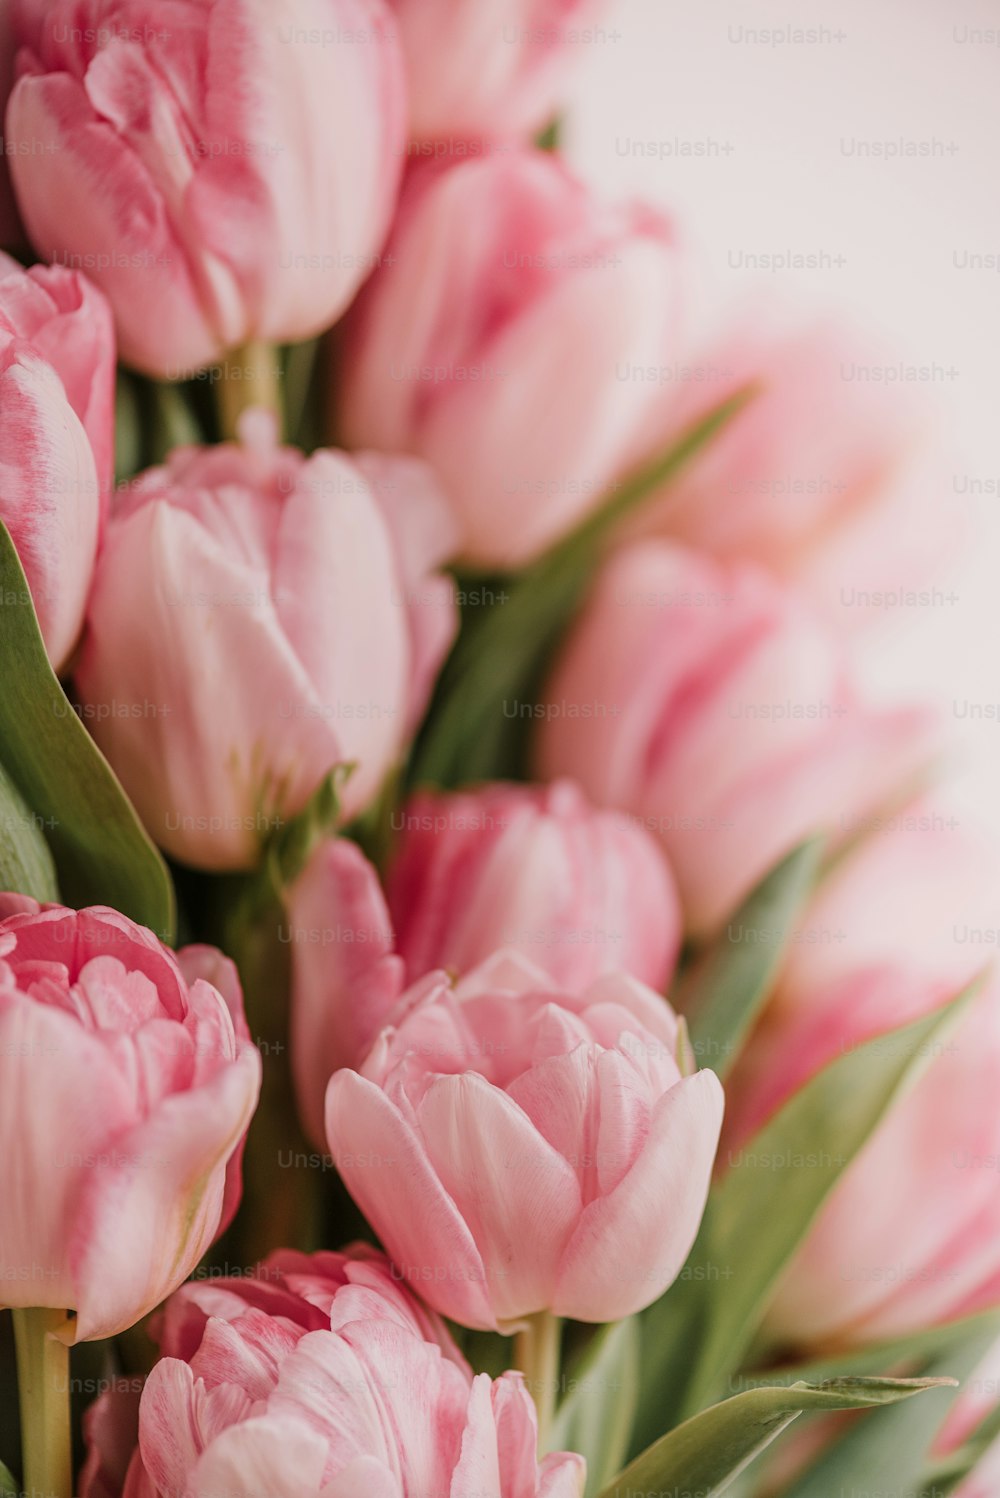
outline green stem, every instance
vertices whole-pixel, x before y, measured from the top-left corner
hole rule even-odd
[[[514,1367],[524,1375],[526,1385],[535,1402],[538,1419],[538,1446],[540,1456],[547,1452],[549,1434],[555,1413],[560,1374],[562,1324],[560,1318],[548,1311],[541,1311],[528,1318],[524,1327],[515,1334]]]
[[[267,409],[278,418],[280,435],[282,408],[277,350],[275,345],[262,341],[252,340],[229,352],[224,362],[217,367],[220,426],[224,440],[235,440],[239,419],[246,410],[254,407]]]
[[[22,1437],[22,1476],[26,1498],[73,1498],[69,1386],[69,1348],[53,1334],[66,1323],[67,1312],[45,1308],[16,1308],[13,1312],[15,1335]]]

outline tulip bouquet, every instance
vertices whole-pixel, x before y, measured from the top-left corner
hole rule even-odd
[[[997,931],[1000,859],[950,815],[932,710],[869,698],[858,682],[844,589],[868,599],[901,569],[926,578],[944,550],[930,523],[926,412],[841,375],[866,335],[772,307],[733,317],[704,342],[681,330],[686,257],[673,224],[650,205],[600,201],[561,158],[557,121],[577,40],[607,19],[601,0],[159,0],[3,0],[0,63],[5,105],[0,274],[0,1375],[0,1494],[52,1498],[660,1498],[996,1495],[999,1422],[993,1370],[1000,1323],[1000,986],[957,931]]]

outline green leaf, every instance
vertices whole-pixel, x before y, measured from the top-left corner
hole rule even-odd
[[[912,1368],[923,1368],[941,1353],[960,1345],[970,1338],[984,1338],[987,1344],[1000,1335],[1000,1308],[983,1312],[885,1341],[868,1344],[837,1354],[758,1370],[759,1381],[796,1381],[817,1382],[845,1375],[848,1370],[863,1375],[882,1373],[905,1364]]]
[[[633,1317],[603,1327],[594,1335],[578,1363],[569,1371],[569,1390],[558,1409],[549,1433],[548,1449],[578,1451],[587,1460],[587,1498],[597,1493],[626,1460],[639,1387],[639,1330],[637,1318]]]
[[[71,906],[106,903],[170,941],[175,919],[173,889],[166,866],[146,834],[122,788],[65,695],[48,662],[21,565],[7,530],[0,524],[0,596],[4,601],[4,626],[0,647],[0,756],[26,804],[44,825],[63,899]]]
[[[688,428],[666,452],[618,486],[609,499],[575,530],[504,586],[504,601],[489,611],[467,619],[438,682],[433,704],[410,761],[410,784],[432,783],[445,787],[521,773],[527,725],[538,720],[539,695],[550,660],[581,605],[606,542],[618,525],[660,486],[669,482],[745,405],[753,392],[743,389]]]
[[[17,1498],[21,1491],[19,1484],[5,1465],[0,1462],[0,1498]]]
[[[777,1283],[831,1190],[914,1074],[936,1035],[954,1022],[975,988],[969,988],[949,1005],[840,1056],[802,1087],[735,1158],[713,1192],[689,1264],[704,1267],[703,1277],[684,1277],[643,1316],[643,1381],[634,1442],[645,1445],[676,1419],[692,1414],[731,1388],[732,1375],[740,1368]]]
[[[724,1078],[737,1058],[751,1028],[772,989],[794,935],[793,922],[813,890],[821,859],[824,841],[816,837],[797,847],[772,869],[728,922],[726,927],[685,974],[672,998],[673,1006],[687,1017],[693,1048],[699,1063],[710,1067]]]
[[[918,1408],[898,1408],[875,1422],[853,1425],[816,1459],[786,1494],[784,1498],[829,1498],[830,1494],[859,1492],[890,1493],[896,1498],[920,1498],[928,1450],[955,1397],[955,1389],[941,1388]],[[941,1354],[923,1371],[925,1375],[947,1374],[954,1380],[966,1378],[989,1347],[989,1337],[973,1337]],[[933,1498],[942,1498],[948,1489],[934,1487]]]
[[[824,1413],[892,1405],[942,1385],[940,1380],[876,1379],[855,1378],[814,1385],[798,1383],[789,1386],[761,1387],[735,1396],[705,1410],[668,1433],[639,1456],[604,1489],[600,1498],[622,1498],[623,1493],[697,1494],[699,1498],[713,1498],[724,1491],[746,1466],[802,1413]],[[822,1498],[847,1489],[827,1488]]]
[[[6,772],[0,764],[0,889],[25,894],[43,902],[58,901],[58,887],[52,857],[42,831],[41,820],[30,809]]]

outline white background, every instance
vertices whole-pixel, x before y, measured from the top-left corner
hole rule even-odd
[[[910,690],[938,701],[952,739],[951,783],[962,814],[1000,830],[1000,722],[961,720],[956,703],[1000,703],[1000,496],[965,498],[956,491],[963,478],[1000,479],[1000,273],[957,268],[954,257],[968,250],[1000,256],[1000,45],[962,39],[974,29],[1000,31],[1000,0],[850,0],[838,5],[766,0],[616,0],[595,40],[582,44],[565,140],[570,157],[587,180],[610,194],[650,196],[674,213],[691,251],[698,306],[747,293],[747,275],[776,292],[863,317],[895,342],[904,357],[958,371],[932,388],[952,438],[940,500],[966,535],[964,551],[945,579],[958,600],[946,606],[899,611],[861,641],[862,668],[871,681],[897,695]],[[826,252],[822,270],[762,274],[732,267],[740,252]],[[888,161],[851,157],[842,143],[858,139],[939,141],[935,155]],[[820,40],[774,46],[746,39],[748,30],[814,28]],[[720,154],[700,159],[675,154],[676,141],[718,141]],[[621,153],[632,140],[666,141],[666,160]]]

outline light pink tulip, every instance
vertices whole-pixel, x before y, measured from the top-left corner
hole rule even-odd
[[[829,1196],[781,1282],[766,1319],[769,1333],[778,1341],[800,1347],[841,1346],[893,1338],[1000,1304],[1000,1192],[996,1191],[1000,1149],[1000,1116],[996,1107],[997,1076],[1000,1069],[1000,987],[993,978],[958,1026],[926,1049],[926,1070],[891,1110]]]
[[[996,1191],[1000,1128],[995,1096],[1000,1056],[1000,986],[993,975],[959,1023],[926,1046],[919,1078],[888,1114],[837,1184],[783,1281],[767,1316],[774,1337],[804,1347],[858,1343],[904,1334],[1000,1302],[1000,1192]],[[819,1069],[872,1040],[891,1049],[899,1044],[891,1031],[939,1008],[980,974],[996,950],[1000,904],[1000,860],[937,802],[921,801],[903,811],[841,857],[804,915],[774,998],[729,1083],[734,1105],[720,1164],[736,1165],[759,1125]]]
[[[960,993],[981,971],[994,950],[982,938],[993,934],[1000,907],[1000,861],[986,841],[968,830],[943,801],[926,796],[881,819],[839,857],[795,926],[776,989],[727,1084],[726,1145],[741,1146],[785,1101],[825,1065],[867,1041],[927,1014]],[[723,934],[735,945],[778,939],[775,932],[753,932],[731,921]]]
[[[189,1274],[238,1205],[241,1143],[257,1100],[262,1063],[246,1029],[234,965],[210,948],[192,947],[174,956],[149,931],[100,906],[78,912],[4,895],[0,900],[0,1188],[8,1208],[0,1216],[1,1295],[6,1306],[43,1306],[76,1311],[64,1334],[67,1341],[109,1337],[138,1321]]]
[[[550,122],[562,99],[568,72],[602,33],[595,24],[607,8],[605,0],[521,0],[513,6],[506,0],[479,0],[457,8],[447,0],[390,0],[398,21],[407,66],[411,133],[420,142],[527,134]]]
[[[375,871],[354,844],[339,838],[322,844],[289,894],[289,918],[283,936],[290,943],[292,966],[292,1053],[303,1123],[313,1140],[324,1141],[324,1093],[331,1073],[344,1066],[359,1067],[381,1028],[387,1023],[406,984],[442,967],[466,973],[503,946],[522,950],[559,986],[578,991],[606,972],[621,969],[661,991],[672,971],[680,942],[680,912],[670,872],[653,839],[621,817],[592,810],[574,785],[563,783],[545,788],[501,784],[450,795],[417,794],[393,819],[401,834],[388,888],[388,908]]]
[[[387,254],[352,316],[339,395],[338,436],[349,445],[425,456],[439,474],[461,524],[465,558],[477,563],[504,565],[523,562],[555,540],[604,497],[627,463],[656,395],[648,386],[619,376],[626,365],[662,363],[674,340],[678,258],[671,227],[649,207],[600,205],[552,154],[523,149],[450,167],[421,166],[409,178]]]
[[[262,837],[301,808],[326,773],[339,761],[357,764],[343,794],[345,816],[356,814],[371,800],[407,740],[455,623],[452,590],[434,571],[448,549],[447,514],[422,464],[318,452],[307,460],[292,448],[278,448],[267,420],[247,420],[242,444],[175,451],[165,467],[142,475],[121,496],[96,573],[77,679],[87,721],[156,840],[182,861],[212,869],[250,867],[257,859]]]
[[[440,1312],[469,1327],[511,1329],[542,1309],[593,1323],[621,1319],[657,1299],[680,1271],[696,1233],[705,1202],[722,1116],[722,1088],[713,1072],[681,1075],[678,1022],[663,998],[624,974],[603,977],[579,996],[553,990],[547,976],[513,953],[500,954],[452,988],[441,975],[416,986],[373,1048],[361,1071],[339,1070],[328,1084],[326,1124],[330,1148],[342,1177],[405,1279]]]
[[[99,539],[103,503],[111,479],[115,353],[110,313],[102,295],[76,272],[38,266],[27,270],[0,252],[0,517],[10,532],[24,568],[46,647],[55,670],[63,669],[79,636]]]
[[[688,926],[698,934],[715,929],[781,856],[813,832],[840,838],[863,815],[899,793],[924,765],[929,750],[930,716],[918,710],[874,711],[859,697],[840,650],[798,598],[751,566],[723,566],[671,543],[651,541],[624,548],[603,569],[545,688],[536,764],[543,778],[571,775],[597,803],[628,811],[661,837],[677,879]]]
[[[405,117],[401,55],[390,14],[380,0],[181,0],[157,9],[140,0],[124,0],[111,11],[102,0],[56,0],[22,53],[6,119],[11,144],[45,141],[46,152],[11,156],[11,168],[24,222],[39,253],[87,271],[107,293],[115,310],[123,358],[154,376],[178,379],[252,338],[294,342],[320,332],[340,314],[373,264],[391,214],[402,157]]]
[[[356,1498],[362,1491],[374,1498],[473,1498],[580,1498],[585,1472],[581,1457],[555,1454],[538,1463],[536,1413],[519,1375],[473,1377],[441,1324],[395,1280],[382,1256],[362,1247],[345,1255],[277,1253],[252,1278],[186,1286],[165,1309],[161,1339],[164,1356],[152,1370],[138,1406],[134,1395],[105,1394],[87,1416],[90,1449],[80,1498],[220,1498],[256,1498]]]
[[[576,992],[606,973],[621,970],[662,991],[677,959],[681,933],[680,909],[669,867],[652,837],[622,815],[594,810],[572,782],[560,782],[544,788],[502,784],[450,795],[418,794],[395,815],[400,835],[386,890],[398,947],[413,981],[438,967],[466,973],[503,946],[521,950],[560,987]]]
[[[909,386],[888,379],[900,360],[863,333],[833,322],[793,323],[781,309],[770,305],[737,323],[689,364],[694,376],[680,389],[664,387],[668,399],[650,424],[646,446],[661,452],[671,432],[677,434],[737,390],[756,386],[754,398],[658,496],[653,494],[631,524],[634,532],[672,537],[724,559],[747,558],[801,585],[839,628],[869,621],[880,610],[903,606],[906,592],[920,587],[954,548],[954,507],[943,503],[943,455],[929,436],[934,417]]]

